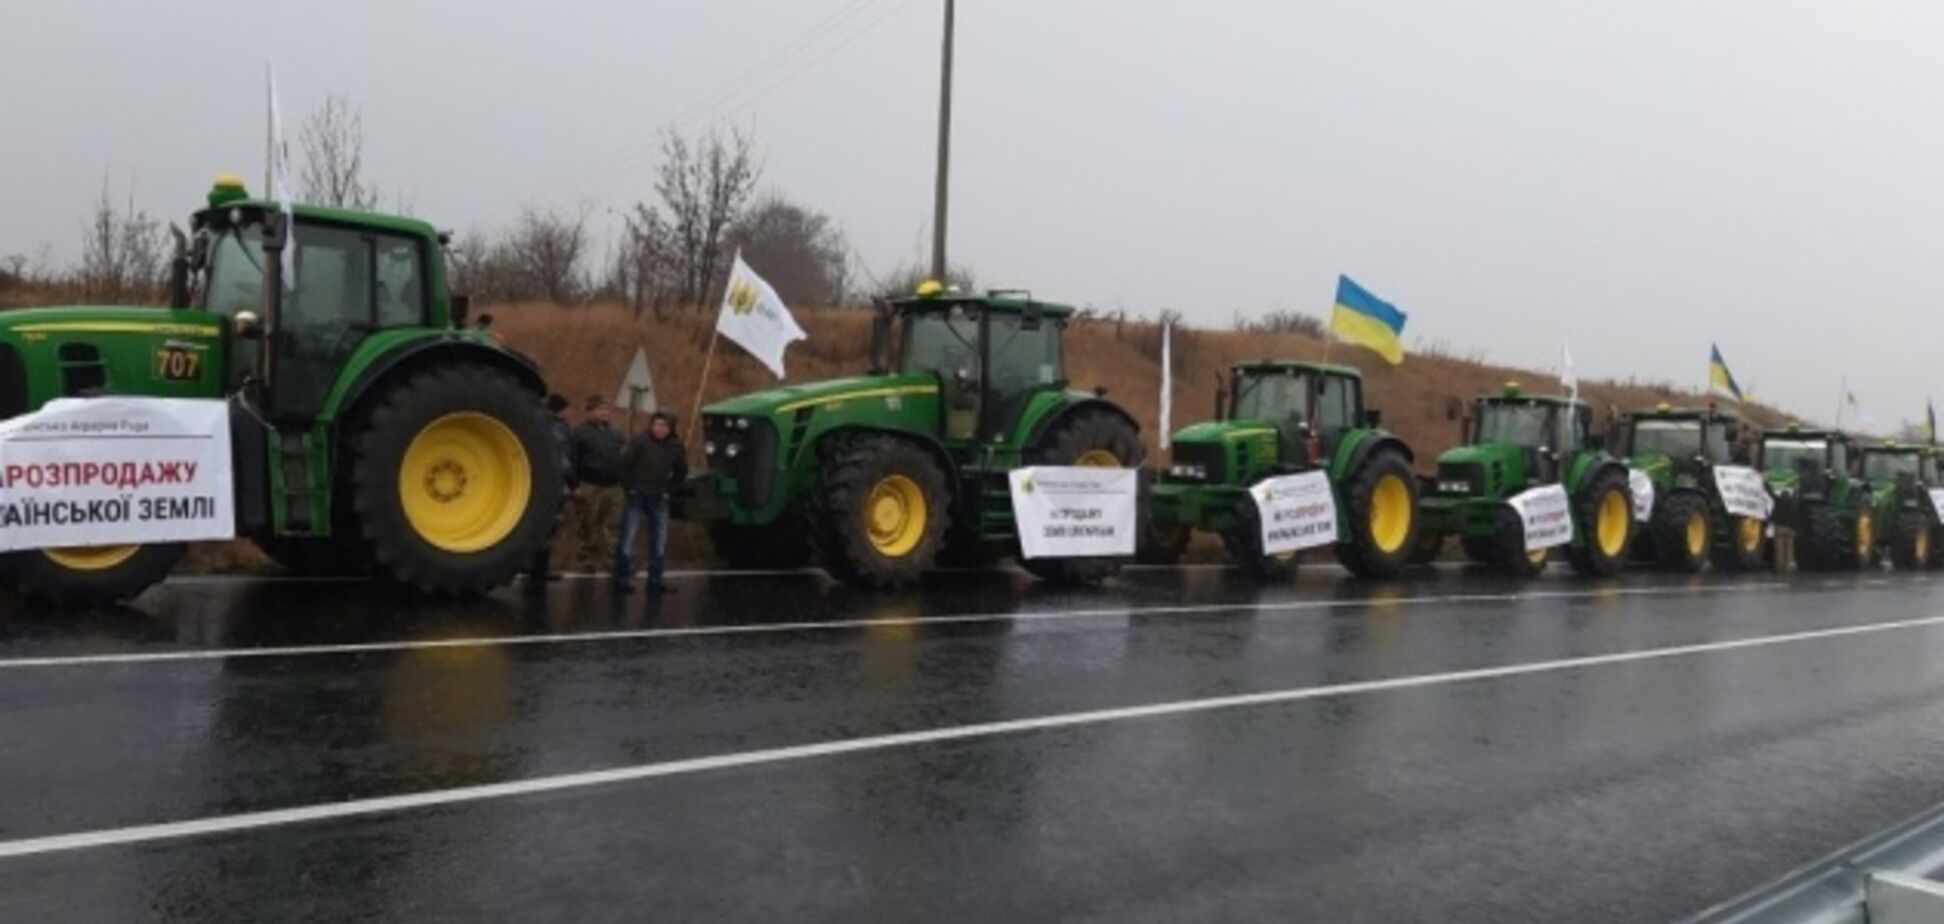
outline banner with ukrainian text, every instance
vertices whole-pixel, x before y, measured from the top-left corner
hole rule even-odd
[[[226,402],[215,400],[108,397],[54,400],[40,410],[0,422],[0,550],[133,544],[231,539],[235,534],[229,422]]]

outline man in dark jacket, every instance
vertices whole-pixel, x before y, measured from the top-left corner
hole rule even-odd
[[[555,392],[545,399],[551,444],[556,455],[566,491],[570,497],[575,491],[579,482],[576,476],[572,429],[563,415],[570,403]],[[551,570],[550,559],[553,533],[558,529],[560,520],[558,516],[546,542],[536,552],[530,563],[527,584],[528,591],[542,590],[546,582],[558,578]],[[564,517],[566,511],[563,506],[560,516]]]
[[[577,476],[581,483],[577,519],[577,557],[591,568],[611,562],[622,506],[621,492],[616,488],[620,456],[625,440],[611,424],[611,406],[600,396],[590,396],[584,401],[585,419],[573,432],[573,441]]]
[[[653,413],[648,431],[628,443],[620,458],[619,475],[626,497],[615,555],[613,578],[617,590],[626,593],[633,574],[630,555],[642,518],[648,521],[649,566],[648,587],[653,594],[673,591],[664,581],[664,574],[670,501],[687,477],[686,450],[677,435],[674,415],[663,411]]]

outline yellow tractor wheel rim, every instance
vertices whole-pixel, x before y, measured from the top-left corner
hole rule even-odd
[[[1596,539],[1601,554],[1609,558],[1621,555],[1624,551],[1629,529],[1629,522],[1632,512],[1627,498],[1622,491],[1615,489],[1607,492],[1601,499],[1596,517]]]
[[[1927,564],[1930,556],[1929,548],[1930,542],[1928,528],[1920,528],[1915,537],[1913,545],[1914,564],[1921,566]]]
[[[398,490],[402,509],[409,525],[422,540],[443,551],[464,554],[488,549],[507,538],[523,519],[532,498],[531,463],[520,439],[503,422],[479,412],[457,412],[440,417],[423,428],[407,447],[400,466]]]
[[[1859,515],[1856,527],[1857,551],[1858,557],[1866,561],[1874,545],[1874,537],[1873,518],[1868,512]]]
[[[61,567],[73,571],[105,571],[121,565],[136,555],[142,546],[133,544],[101,546],[54,548],[42,549],[44,556]]]
[[[1743,550],[1752,553],[1759,548],[1762,538],[1763,530],[1762,521],[1752,518],[1742,518],[1738,526],[1738,536]]]
[[[1539,549],[1526,552],[1527,560],[1534,566],[1537,567],[1543,566],[1547,559],[1549,552],[1547,549]]]
[[[1697,511],[1690,515],[1686,529],[1686,542],[1688,550],[1691,556],[1698,557],[1705,553],[1707,545],[1707,524],[1705,516],[1701,512]]]
[[[1083,453],[1075,460],[1074,465],[1081,467],[1122,467],[1119,458],[1113,451],[1105,449],[1092,449]]]
[[[1372,492],[1369,523],[1371,539],[1380,552],[1391,553],[1402,548],[1408,537],[1414,514],[1410,491],[1403,479],[1394,474],[1385,474],[1380,478]]]
[[[913,479],[901,474],[884,476],[869,492],[864,509],[868,538],[874,550],[885,557],[896,558],[910,554],[921,543],[929,518],[928,504],[923,491]]]

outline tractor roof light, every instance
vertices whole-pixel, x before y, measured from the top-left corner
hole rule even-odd
[[[1662,402],[1658,404],[1656,409],[1658,413],[1665,414],[1672,412],[1672,408],[1670,404],[1666,402]]]
[[[1503,396],[1510,398],[1516,398],[1520,396],[1522,391],[1520,384],[1515,381],[1509,381],[1505,383],[1503,390]]]
[[[226,204],[246,199],[248,194],[241,176],[231,173],[222,173],[216,177],[207,198],[210,208],[219,207]]]
[[[928,279],[920,283],[917,287],[915,293],[918,298],[925,299],[935,299],[943,295],[945,291],[945,287],[941,281]]]

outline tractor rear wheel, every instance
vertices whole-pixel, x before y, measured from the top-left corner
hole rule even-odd
[[[1135,428],[1119,415],[1097,410],[1084,410],[1069,416],[1054,426],[1029,454],[1028,464],[1039,466],[1090,466],[1139,469],[1146,462],[1146,451]],[[1043,580],[1069,584],[1094,584],[1113,576],[1127,560],[1119,557],[1022,559],[1020,563],[1024,569]]]
[[[1575,570],[1582,575],[1596,577],[1612,576],[1624,568],[1628,557],[1634,524],[1633,508],[1627,476],[1618,470],[1609,469],[1593,477],[1578,500],[1577,518],[1580,527],[1576,542],[1569,547],[1568,558]]]
[[[1832,571],[1843,567],[1853,559],[1853,549],[1844,537],[1838,513],[1829,503],[1806,503],[1802,505],[1803,524],[1801,562],[1808,569],[1820,571]]]
[[[1399,575],[1408,566],[1415,551],[1418,528],[1417,505],[1417,483],[1403,454],[1393,449],[1381,449],[1372,454],[1346,485],[1344,500],[1348,508],[1349,535],[1336,545],[1337,558],[1350,572],[1361,578],[1390,578]]]
[[[1285,578],[1295,570],[1301,557],[1300,550],[1273,555],[1263,552],[1261,517],[1252,492],[1246,492],[1238,502],[1235,524],[1222,533],[1223,545],[1230,559],[1243,571],[1256,578],[1266,580]]]
[[[1503,573],[1514,577],[1529,578],[1538,576],[1545,571],[1551,549],[1527,550],[1525,546],[1525,529],[1523,520],[1515,510],[1507,506],[1499,511],[1497,535],[1493,541],[1494,551],[1494,566]]]
[[[1651,531],[1657,561],[1663,568],[1688,573],[1700,572],[1709,564],[1712,532],[1706,502],[1700,495],[1683,491],[1669,495],[1658,503],[1653,516]]]
[[[714,551],[729,567],[743,569],[783,569],[798,568],[810,563],[811,551],[799,518],[792,516],[766,526],[739,525],[720,522],[711,523],[708,532]]]
[[[1930,545],[1930,525],[1928,516],[1919,511],[1905,511],[1898,518],[1893,532],[1891,550],[1893,562],[1898,570],[1923,570],[1930,566],[1932,551]]]
[[[479,366],[443,366],[420,372],[389,388],[352,429],[351,499],[358,527],[378,573],[419,593],[447,596],[478,594],[509,582],[549,538],[564,494],[558,459],[543,412],[535,396],[509,375]]]
[[[0,570],[23,596],[63,606],[84,606],[114,603],[130,599],[164,580],[186,551],[182,543],[156,544],[82,547],[30,550],[0,556]]]
[[[1766,521],[1745,517],[1731,517],[1728,539],[1716,550],[1716,562],[1726,568],[1737,571],[1754,571],[1763,569],[1767,565],[1766,544]]]
[[[927,450],[909,440],[888,436],[868,436],[851,441],[827,455],[812,496],[810,540],[817,559],[833,577],[866,586],[885,588],[913,584],[934,566],[951,520],[950,497],[945,474]]]

